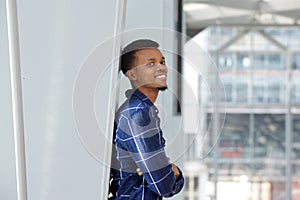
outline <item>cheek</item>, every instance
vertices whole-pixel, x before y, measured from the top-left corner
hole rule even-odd
[[[152,78],[153,76],[153,70],[148,70],[150,69],[142,71],[139,75],[143,78],[145,79],[145,78],[149,79],[147,78]]]
[[[141,74],[140,75],[139,81],[142,83],[148,84],[151,83],[155,82],[155,79],[153,73],[145,72]]]
[[[149,74],[144,71],[140,71],[137,73],[136,74],[137,79],[141,82],[147,80],[149,76]]]

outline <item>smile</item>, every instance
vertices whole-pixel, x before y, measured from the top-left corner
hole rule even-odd
[[[154,78],[161,79],[166,78],[168,76],[164,75],[159,75]]]

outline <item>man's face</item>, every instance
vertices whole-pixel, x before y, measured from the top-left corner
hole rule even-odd
[[[134,86],[141,87],[154,88],[158,89],[162,89],[162,90],[167,88],[167,74],[168,70],[166,65],[165,63],[165,59],[162,54],[158,49],[154,48],[150,48],[146,49],[138,50],[135,54],[136,58],[135,63],[135,67],[133,67],[131,72],[134,76],[132,80],[134,79],[136,85]]]

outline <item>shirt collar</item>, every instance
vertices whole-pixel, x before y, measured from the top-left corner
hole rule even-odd
[[[126,91],[125,94],[127,98],[131,98],[131,96],[135,96],[139,98],[141,100],[145,102],[150,106],[153,106],[154,105],[146,95],[145,95],[137,89],[130,89]]]

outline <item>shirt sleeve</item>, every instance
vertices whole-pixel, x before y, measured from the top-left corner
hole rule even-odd
[[[184,183],[184,179],[181,172],[181,176],[177,180],[172,170],[172,166],[169,162],[165,151],[162,136],[162,134],[159,123],[160,121],[157,114],[153,113],[151,109],[147,109],[139,109],[132,113],[129,118],[124,118],[123,125],[125,122],[126,130],[126,139],[123,140],[122,144],[123,148],[129,152],[135,163],[141,170],[149,186],[149,188],[160,196],[167,197],[173,196],[173,195],[178,193],[182,188]]]

